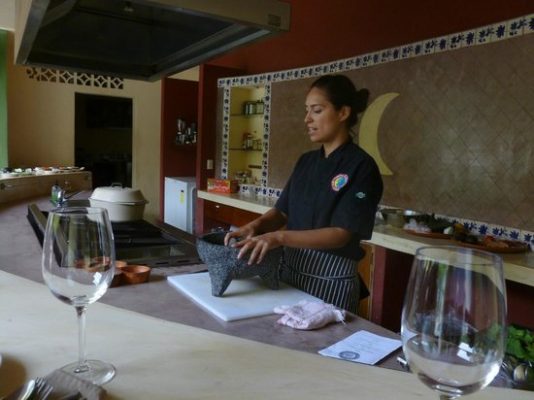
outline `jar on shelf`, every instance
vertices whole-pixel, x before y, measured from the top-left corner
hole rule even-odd
[[[253,136],[251,133],[245,132],[244,134],[243,132],[242,143],[242,148],[246,150],[251,149],[252,149],[253,143]]]
[[[264,104],[262,100],[257,100],[255,104],[255,113],[259,114],[263,114],[264,112]]]
[[[256,103],[252,101],[245,101],[243,107],[243,114],[248,115],[255,114],[256,112]]]

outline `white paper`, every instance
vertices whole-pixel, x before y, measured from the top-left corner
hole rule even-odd
[[[373,365],[400,347],[403,343],[399,340],[386,338],[363,330],[355,333],[339,342],[319,351],[319,354],[326,356],[345,360],[355,362]]]

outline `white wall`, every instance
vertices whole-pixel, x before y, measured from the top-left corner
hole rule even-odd
[[[11,167],[26,166],[74,165],[74,126],[75,92],[133,98],[133,159],[132,186],[141,190],[149,201],[145,213],[145,218],[154,219],[159,216],[160,139],[161,87],[160,82],[150,83],[141,81],[125,80],[123,89],[107,89],[62,83],[37,81],[28,77],[25,66],[16,66],[11,63],[8,67],[8,123],[9,161]],[[13,35],[10,33],[10,59],[13,59]]]

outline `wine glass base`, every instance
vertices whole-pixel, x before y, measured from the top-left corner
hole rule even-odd
[[[116,373],[115,367],[111,364],[102,361],[94,360],[85,360],[84,368],[80,368],[80,364],[77,362],[69,364],[61,368],[61,371],[65,372],[77,378],[88,381],[94,384],[99,385],[105,384],[113,379]]]

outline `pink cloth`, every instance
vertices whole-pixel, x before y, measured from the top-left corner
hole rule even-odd
[[[311,330],[320,328],[332,322],[343,322],[345,318],[345,311],[336,308],[334,305],[321,302],[313,302],[305,300],[301,300],[296,305],[290,306],[285,305],[273,308],[275,313],[283,315],[277,322],[283,325],[286,325],[296,329],[307,330]]]

